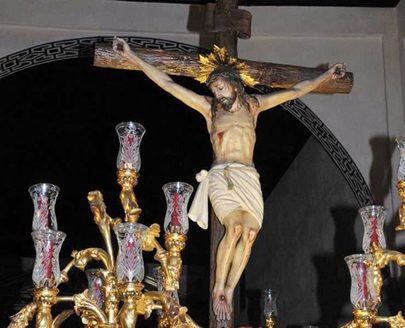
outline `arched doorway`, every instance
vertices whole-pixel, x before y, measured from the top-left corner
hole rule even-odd
[[[141,147],[142,163],[140,183],[136,190],[143,211],[142,220],[145,224],[161,223],[166,208],[160,186],[168,181],[181,180],[197,185],[193,177],[198,170],[210,167],[211,151],[204,121],[195,113],[161,90],[139,72],[118,71],[96,68],[91,64],[92,48],[95,42],[110,42],[112,37],[90,37],[48,43],[30,48],[0,59],[0,85],[7,98],[2,107],[0,123],[3,142],[1,171],[6,173],[3,180],[4,196],[0,202],[7,225],[0,234],[1,249],[10,264],[4,271],[2,302],[5,306],[3,318],[14,312],[29,296],[31,264],[34,253],[29,235],[31,226],[32,206],[26,190],[29,185],[44,180],[60,185],[61,192],[57,207],[60,229],[68,234],[61,256],[67,258],[72,250],[101,244],[101,240],[92,221],[86,199],[87,191],[102,189],[110,214],[120,215],[118,189],[115,183],[115,159],[117,148],[114,126],[121,121],[132,120],[142,123],[147,131]],[[299,195],[310,191],[311,184],[301,184],[302,189],[283,203],[286,188],[292,183],[291,173],[300,172],[298,182],[307,181],[315,173],[299,165],[306,162],[316,168],[323,165],[324,172],[338,188],[336,194],[343,195],[345,209],[372,203],[371,194],[360,172],[346,151],[330,131],[302,101],[298,100],[262,114],[259,122],[255,161],[259,172],[270,219],[263,229],[240,291],[238,311],[240,322],[256,320],[249,307],[256,291],[272,281],[264,279],[260,285],[249,285],[248,281],[260,281],[251,275],[261,266],[274,264],[283,269],[282,254],[277,249],[279,258],[274,262],[260,261],[268,252],[266,235],[279,231],[272,239],[277,245],[277,238],[286,239],[283,219],[285,206],[302,202],[302,211],[315,205]],[[209,233],[192,226],[187,249],[184,255],[186,281],[182,286],[190,312],[197,321],[204,326],[207,319],[208,293]],[[126,37],[132,45],[194,53],[199,51],[198,47],[165,40],[136,37]],[[316,255],[334,250],[333,237],[324,240],[325,244],[310,244],[315,252],[300,260],[311,263]],[[201,93],[207,93],[206,89],[195,81],[185,78],[176,78],[179,82]],[[335,221],[325,218],[324,234],[334,233]],[[290,223],[302,228],[302,224],[290,213]],[[68,292],[79,291],[81,286],[78,282]],[[280,282],[287,287],[295,276],[290,276],[290,280]],[[312,299],[323,299],[315,292]],[[325,203],[324,208],[329,211],[332,205]],[[154,263],[152,259],[146,255],[146,262]],[[317,222],[320,216],[314,216],[312,223]],[[297,243],[303,234],[295,236]],[[320,279],[326,279],[321,269]],[[315,236],[319,231],[314,230],[310,236]],[[312,161],[308,161],[308,154],[312,154]],[[322,194],[317,192],[319,202]]]

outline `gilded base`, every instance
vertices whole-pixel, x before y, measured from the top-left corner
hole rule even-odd
[[[273,317],[269,317],[271,318],[267,318],[265,323],[265,327],[268,328],[272,328],[276,326],[275,318]]]
[[[400,224],[394,229],[397,231],[404,231],[405,229],[405,180],[401,180],[397,182],[397,189],[399,197],[401,200],[401,204],[399,208],[399,216]]]

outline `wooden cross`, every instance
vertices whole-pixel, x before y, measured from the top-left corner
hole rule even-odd
[[[301,81],[315,78],[327,70],[326,69],[295,66],[261,62],[240,59],[249,65],[251,76],[259,81],[260,85],[274,88],[287,89]],[[170,75],[178,75],[190,77],[194,77],[198,75],[199,69],[199,64],[198,55],[187,55],[172,51],[138,48],[134,50],[140,58]],[[118,69],[139,70],[139,68],[114,52],[112,48],[111,44],[97,44],[95,51],[94,66]],[[343,78],[326,81],[312,92],[325,94],[342,93],[350,93],[353,85],[353,73],[347,72]]]
[[[216,4],[208,4],[205,8],[205,21],[203,25],[206,32],[215,32],[214,43],[221,47],[226,47],[231,56],[237,57],[237,38],[250,38],[251,13],[238,9],[237,0],[218,0]],[[327,70],[327,68],[311,68],[287,65],[251,61],[242,59],[249,67],[250,75],[258,81],[260,85],[274,88],[287,89],[301,81],[315,78]],[[150,64],[171,75],[178,75],[190,77],[197,77],[199,70],[199,60],[198,55],[186,55],[176,52],[148,49],[136,49],[137,56]],[[96,44],[94,66],[121,69],[138,70],[139,68],[114,52],[110,44]],[[220,224],[212,209],[211,214],[211,229],[210,292],[213,288],[215,277],[215,267],[216,251],[224,233],[224,227]],[[349,93],[353,85],[353,74],[347,71],[344,78],[329,80],[321,85],[312,92],[329,94],[336,93]],[[212,299],[210,295],[210,327],[219,327],[212,310]],[[225,323],[222,327],[234,327],[234,319]]]

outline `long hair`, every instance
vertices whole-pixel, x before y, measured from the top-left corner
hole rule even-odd
[[[206,83],[208,87],[216,78],[220,77],[227,81],[232,87],[235,87],[236,96],[241,97],[244,102],[248,104],[248,100],[251,96],[245,92],[245,89],[241,80],[237,72],[228,68],[223,69],[216,69],[209,77]],[[223,108],[223,105],[220,100],[214,97],[212,103],[211,109],[213,118],[216,114],[218,109]]]

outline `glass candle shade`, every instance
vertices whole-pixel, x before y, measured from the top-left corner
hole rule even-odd
[[[397,175],[397,179],[398,181],[405,180],[405,137],[403,136],[396,138],[397,146],[397,147],[400,153],[400,161],[398,166]]]
[[[367,206],[360,209],[359,212],[363,221],[364,228],[363,241],[363,249],[365,253],[369,253],[373,244],[375,244],[381,248],[386,248],[386,242],[384,234],[384,222],[387,216],[386,209],[382,206],[378,206],[370,205],[372,206]]]
[[[373,254],[355,254],[344,258],[349,268],[351,279],[351,288],[350,299],[355,309],[369,310],[373,311],[377,309],[380,303],[380,296],[378,291],[373,282],[373,274],[372,270],[369,266],[369,263],[372,263],[373,258]]]
[[[52,230],[57,231],[57,221],[55,213],[55,203],[59,192],[59,188],[55,185],[47,183],[40,183],[32,186],[28,189],[34,204],[34,214],[32,224],[32,230],[34,231],[50,229]]]
[[[60,276],[59,255],[62,244],[66,236],[64,232],[49,230],[39,230],[32,232],[32,235],[36,252],[36,257],[32,277],[34,283],[36,287],[41,288],[47,287],[51,288],[56,286]]]
[[[136,282],[141,282],[144,278],[144,265],[142,253],[142,244],[145,232],[147,227],[138,223],[127,223],[129,222],[119,224],[114,227],[118,242],[119,248],[116,264],[117,269],[117,278],[119,283]]]
[[[165,184],[162,188],[165,195],[167,206],[164,222],[164,228],[166,232],[170,232],[187,233],[189,228],[189,222],[187,214],[187,206],[191,195],[193,191],[193,187],[187,183],[181,182],[173,182]]]
[[[269,319],[273,317],[277,317],[277,292],[271,289],[266,289],[264,290],[263,291],[263,312],[266,319]]]
[[[131,169],[139,172],[141,164],[141,160],[139,151],[142,138],[145,132],[145,128],[141,124],[134,122],[128,121],[130,122],[123,122],[117,125],[115,129],[118,135],[119,139],[120,146],[116,164],[118,169]]]
[[[103,282],[100,269],[89,269],[85,271],[88,282],[88,289],[90,298],[93,300],[100,309],[103,307],[104,301],[103,286]]]

